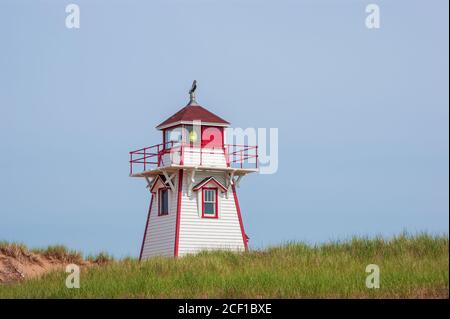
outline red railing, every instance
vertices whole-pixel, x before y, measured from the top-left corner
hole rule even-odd
[[[226,144],[224,148],[225,150],[225,155],[228,167],[243,168],[258,168],[258,146],[238,145]]]
[[[169,166],[172,164],[184,165],[186,158],[191,164],[208,166],[208,157],[204,154],[215,154],[224,155],[227,167],[246,169],[254,169],[258,168],[258,146],[236,145],[227,144],[220,148],[216,147],[206,148],[178,142],[169,142],[165,144],[159,144],[129,152],[130,158],[130,175],[132,175],[138,168],[140,172],[154,169],[161,166]],[[185,154],[192,154],[193,156],[188,156]],[[169,154],[168,158],[164,155]]]

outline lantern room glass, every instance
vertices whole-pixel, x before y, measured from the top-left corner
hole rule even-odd
[[[164,148],[166,149],[170,149],[171,147],[175,147],[180,145],[182,141],[182,127],[180,126],[181,127],[170,128],[172,129],[167,129],[164,131],[165,135],[164,137],[165,143]]]

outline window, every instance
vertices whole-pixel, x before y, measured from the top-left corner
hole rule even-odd
[[[166,188],[161,188],[163,189],[159,189],[159,206],[158,215],[160,216],[164,215],[168,215],[168,189]]]
[[[169,149],[173,146],[174,147],[178,146],[182,140],[182,132],[181,127],[177,127],[173,128],[164,130],[164,139],[165,143],[164,147],[165,149]]]
[[[218,197],[217,188],[203,188],[203,215],[201,215],[205,218],[217,218],[218,216],[217,212],[218,208],[218,201],[217,203]]]
[[[192,145],[197,145],[195,144],[199,143],[199,128],[195,127],[195,128],[191,125],[185,125],[184,128],[184,139],[185,143]]]

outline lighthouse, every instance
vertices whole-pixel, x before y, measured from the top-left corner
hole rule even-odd
[[[197,84],[195,80],[189,93],[189,101],[187,105],[158,125],[156,129],[161,131],[162,142],[158,144],[130,152],[130,176],[145,179],[150,195],[150,202],[140,252],[140,260],[155,256],[180,256],[197,253],[203,250],[217,250],[246,251],[248,247],[248,237],[244,229],[242,213],[237,194],[237,188],[243,176],[258,171],[258,145],[245,145],[227,144],[225,130],[230,123],[198,104],[196,97]]]

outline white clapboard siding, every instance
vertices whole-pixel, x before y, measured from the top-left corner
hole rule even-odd
[[[160,166],[164,167],[165,166],[169,166],[173,164],[180,165],[180,155],[179,151],[175,151],[172,153],[166,153],[161,156],[161,159]]]
[[[155,193],[150,214],[150,218],[146,232],[146,239],[145,239],[142,257],[143,259],[154,256],[174,256],[175,229],[176,225],[177,205],[177,192],[173,192],[169,189],[169,214],[164,216],[158,216],[158,198],[157,193]],[[174,178],[174,183],[178,183],[178,177]]]
[[[179,243],[179,256],[191,253],[196,253],[202,250],[222,249],[240,251],[245,249],[240,225],[233,194],[229,191],[228,197],[223,193],[219,191],[219,210],[217,219],[209,218],[203,218],[199,215],[197,203],[198,197],[194,191],[189,198],[187,194],[187,183],[183,183],[183,192],[181,204],[181,211]],[[219,173],[209,172],[198,172],[195,177],[194,185],[209,176],[214,176],[220,183],[225,184],[224,175]],[[184,181],[188,177],[184,176]]]
[[[184,165],[191,166],[195,166],[202,165],[200,166],[219,167],[226,167],[226,161],[223,149],[218,148],[212,149],[214,148],[202,148],[200,154],[200,148],[186,148],[183,155]]]

